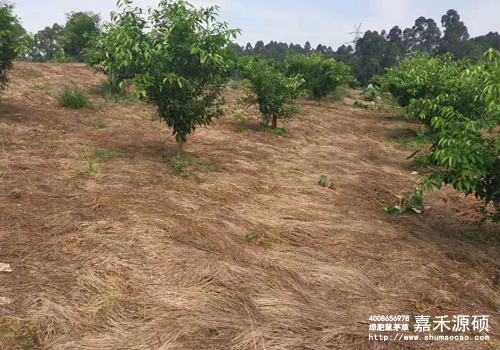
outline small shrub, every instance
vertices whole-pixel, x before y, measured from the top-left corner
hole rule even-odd
[[[372,101],[377,102],[381,101],[381,99],[379,95],[379,89],[377,86],[370,84],[363,90],[362,95],[365,101]]]
[[[243,79],[241,82],[241,87],[247,89],[251,89],[252,85],[251,81],[248,79]]]
[[[88,104],[88,95],[77,87],[76,86],[71,88],[66,87],[61,91],[59,95],[60,101],[60,106],[74,109],[78,109],[86,107]]]
[[[125,100],[132,100],[132,93],[129,98],[126,93],[124,89],[119,87],[116,83],[106,80],[95,88],[95,92],[103,97],[107,102],[114,103],[118,103]]]
[[[190,164],[187,159],[182,158],[178,157],[179,158],[174,159],[172,164],[174,168],[174,169],[178,170],[182,170],[182,169]]]
[[[233,112],[232,110],[231,115],[239,121],[237,122],[244,123],[248,120],[248,113],[240,109],[234,111]]]
[[[102,116],[100,116],[96,119],[91,119],[90,122],[92,126],[93,126],[97,129],[101,129],[105,128],[106,124],[105,126],[104,117]]]
[[[201,184],[203,180],[196,174],[193,174],[195,181],[197,184]]]
[[[347,90],[345,86],[339,86],[330,94],[331,98],[338,101],[342,101],[348,94],[347,95]]]
[[[233,80],[231,80],[229,84],[232,89],[236,90],[241,88],[241,81]]]

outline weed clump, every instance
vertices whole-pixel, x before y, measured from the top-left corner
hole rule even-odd
[[[342,86],[338,86],[330,95],[330,96],[333,100],[342,101],[348,95],[346,87],[343,84]]]
[[[96,119],[91,119],[90,122],[92,126],[93,126],[97,129],[101,129],[105,128],[106,124],[105,126],[104,117],[102,116],[100,116]]]
[[[66,87],[60,92],[59,96],[60,102],[60,106],[69,108],[74,109],[80,109],[86,107],[88,104],[88,95],[76,86],[71,88]]]

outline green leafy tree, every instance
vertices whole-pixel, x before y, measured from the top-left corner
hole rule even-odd
[[[284,73],[279,71],[273,63],[268,61],[251,58],[240,63],[241,67],[241,75],[250,81],[252,92],[246,96],[242,101],[248,105],[259,104],[259,109],[266,124],[271,123],[271,128],[276,130],[277,124],[277,120],[281,119],[289,121],[298,110],[298,106],[293,102],[299,95],[301,87],[304,82],[300,76],[296,75],[287,77]]]
[[[383,79],[404,102],[408,101],[408,115],[417,117],[425,123],[426,129],[419,132],[420,142],[427,145],[425,154],[422,158],[427,164],[436,167],[428,173],[421,184],[420,191],[441,187],[444,182],[467,194],[472,194],[485,201],[486,206],[491,203],[497,210],[491,216],[500,221],[500,138],[498,131],[500,124],[500,52],[491,49],[487,52],[485,61],[477,65],[462,61],[454,61],[451,55],[433,58],[426,56],[416,56],[403,63],[398,67],[391,69]]]
[[[20,25],[18,20],[13,13],[13,6],[2,3],[0,3],[0,90],[7,86],[8,78],[7,72],[12,68],[12,61],[17,57],[17,49],[20,43],[20,39],[24,32],[24,31]]]
[[[100,32],[100,15],[89,11],[90,12],[72,12],[67,15],[67,21],[61,33],[62,37],[62,46],[65,54],[80,62],[84,62],[83,50],[96,39]]]
[[[107,27],[106,36],[99,38],[100,57],[106,57],[99,64],[106,73],[119,79],[121,85],[131,82],[148,101],[157,107],[159,117],[172,129],[178,143],[180,156],[188,136],[197,126],[209,124],[213,118],[217,118],[223,114],[222,105],[224,101],[222,94],[231,68],[230,53],[228,46],[240,31],[229,28],[228,23],[216,21],[218,7],[212,7],[197,9],[185,1],[161,1],[157,9],[149,9],[147,19],[143,16],[144,11],[138,7],[132,8],[130,0],[119,0],[118,5],[123,8],[122,13],[112,13],[112,23]]]
[[[146,69],[143,62],[143,58],[145,54],[145,49],[149,46],[152,39],[151,33],[147,32],[148,21],[141,14],[141,9],[126,8],[122,13],[118,14],[111,12],[112,23],[105,24],[103,32],[98,36],[95,45],[85,48],[83,52],[84,54],[85,62],[98,71],[105,74],[108,78],[108,83],[113,87],[118,89],[129,83]],[[120,7],[127,3],[123,2]]]
[[[405,107],[409,105],[412,99],[420,99],[429,96],[436,96],[446,91],[444,80],[450,77],[458,75],[468,68],[467,62],[463,61],[453,62],[453,57],[450,55],[440,56],[433,58],[426,54],[414,53],[410,58],[401,62],[398,66],[388,69],[386,74],[382,80],[383,89],[390,92],[398,101],[400,105]]]
[[[285,62],[285,70],[289,76],[301,75],[305,81],[304,87],[316,98],[320,99],[327,96],[331,92],[335,91],[338,86],[349,83],[355,79],[352,76],[350,68],[346,65],[333,59],[325,59],[322,54],[318,52],[313,54],[308,57],[305,55],[294,55],[287,58]]]
[[[61,32],[63,27],[55,23],[52,27],[47,27],[44,29],[39,31],[35,34],[28,37],[28,44],[21,57],[21,59],[37,62],[47,62],[52,60],[55,58],[64,54],[61,44]]]

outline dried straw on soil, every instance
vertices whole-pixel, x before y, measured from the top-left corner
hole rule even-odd
[[[389,136],[416,126],[349,106],[354,101],[329,102],[320,107],[314,102],[302,102],[302,112],[289,125],[287,138],[261,131],[256,120],[250,120],[250,129],[235,133],[237,122],[228,116],[196,131],[185,145],[195,164],[189,168],[204,181],[199,185],[193,178],[172,173],[161,155],[175,153],[175,144],[166,126],[148,121],[153,109],[139,102],[103,103],[100,109],[69,110],[59,107],[54,93],[70,82],[90,91],[104,79],[82,65],[16,63],[9,86],[0,103],[0,262],[10,263],[14,272],[0,275],[0,295],[15,300],[11,305],[0,305],[0,348],[14,348],[29,335],[40,349],[268,349],[487,349],[499,345],[499,278],[500,250],[466,238],[479,231],[478,203],[447,189],[428,196],[424,215],[396,217],[383,213],[379,208],[393,199],[393,194],[416,185],[407,152],[396,147]],[[369,315],[425,315],[490,314],[490,342],[371,342],[367,340]],[[107,162],[96,160],[97,174],[80,175],[79,171],[87,165],[82,153],[92,147],[109,150],[111,157]],[[338,182],[334,190],[316,184],[322,174]],[[97,130],[88,121],[103,115],[107,126]],[[27,77],[23,72],[29,68],[43,73],[42,77]],[[242,92],[227,90],[230,102],[240,96]],[[250,233],[259,239],[256,245],[244,240]],[[16,197],[10,193],[15,187],[22,191]]]

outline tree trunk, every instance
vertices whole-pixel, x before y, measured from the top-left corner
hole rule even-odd
[[[181,157],[183,152],[183,145],[184,143],[180,137],[178,140],[178,157]]]
[[[277,117],[278,116],[274,115],[272,117],[272,129],[276,129],[277,125]]]

